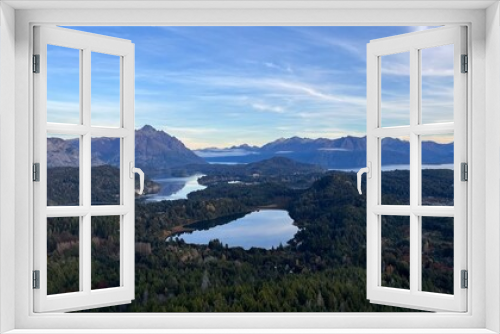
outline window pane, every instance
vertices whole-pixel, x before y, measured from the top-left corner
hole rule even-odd
[[[91,125],[101,126],[120,127],[121,122],[120,117],[120,56],[109,55],[95,52],[92,52],[91,59]]]
[[[91,145],[92,156],[91,205],[120,205],[120,163],[121,139],[117,138],[99,137],[93,137]]]
[[[454,137],[452,133],[448,135],[441,135],[431,136],[433,135],[420,136],[421,146],[422,172],[421,170],[422,179],[421,184],[422,188],[422,197],[421,201],[422,205],[454,206],[454,202],[454,145]]]
[[[91,259],[92,263],[92,270],[91,289],[100,289],[120,286],[120,216],[94,216],[91,219],[92,255]]]
[[[409,281],[410,265],[410,217],[406,216],[381,216],[381,233],[382,240],[381,249],[382,253],[381,278],[382,286],[396,288],[409,289],[410,285]]]
[[[79,217],[66,217],[62,218],[47,218],[47,294],[55,294],[79,291]]]
[[[47,206],[75,206],[80,205],[79,183],[80,181],[80,138],[76,136],[49,134],[47,136]]]
[[[431,123],[454,122],[454,116],[454,45],[446,45],[438,47],[420,50],[421,58],[421,111],[422,123]]]
[[[409,61],[409,52],[406,52],[397,54],[381,56],[381,127],[401,126],[410,125],[410,94],[409,88],[410,84]]]
[[[407,137],[391,138],[381,138],[381,191],[382,195],[381,202],[382,205],[409,205],[410,197],[410,176],[409,167],[410,145]]]
[[[52,45],[47,45],[47,122],[76,124],[80,124],[80,50]]]
[[[454,249],[453,241],[454,235],[454,219],[445,217],[422,217],[422,291],[451,294],[454,294],[453,283]]]

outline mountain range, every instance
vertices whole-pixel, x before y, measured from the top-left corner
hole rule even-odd
[[[207,164],[205,160],[195,154],[184,145],[181,141],[174,137],[169,135],[163,131],[158,131],[148,124],[135,132],[135,165],[145,171],[159,171],[181,166],[188,164]],[[66,140],[59,138],[51,137],[47,139],[47,163],[48,167],[77,167],[79,163],[79,139],[70,139]],[[115,166],[119,166],[120,160],[120,139],[116,138],[98,137],[91,140],[91,152],[92,166],[110,165]]]
[[[348,136],[336,139],[319,138],[315,139],[295,137],[287,138],[281,138],[260,147],[244,145],[221,149],[212,148],[193,151],[209,163],[250,163],[277,156],[282,156],[297,161],[319,165],[325,168],[358,168],[366,165],[366,137],[356,137]],[[395,138],[382,138],[382,165],[409,164],[410,142]],[[422,164],[438,164],[453,163],[453,143],[443,144],[425,140],[422,144]]]
[[[146,171],[160,171],[182,166],[211,163],[250,163],[277,157],[285,157],[295,161],[318,165],[324,168],[358,168],[366,165],[366,137],[355,137],[349,136],[336,139],[319,138],[315,139],[295,137],[278,139],[259,147],[246,144],[222,149],[218,148],[210,148],[192,151],[185,146],[179,139],[149,125],[145,126],[136,131],[136,166]],[[79,155],[79,140],[50,137],[47,141],[47,151],[48,167],[78,167]],[[100,137],[92,139],[92,166],[109,165],[118,166],[120,161],[120,139]],[[383,138],[382,143],[382,165],[409,164],[409,142],[395,138]],[[441,164],[453,162],[453,143],[443,144],[425,140],[422,144],[422,164]]]

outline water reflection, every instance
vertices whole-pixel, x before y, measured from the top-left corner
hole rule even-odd
[[[207,187],[198,183],[198,179],[204,176],[203,174],[197,174],[187,177],[161,177],[153,178],[153,180],[160,185],[160,191],[156,194],[146,196],[145,201],[156,201],[169,200],[187,199],[187,195],[192,192],[205,189]]]
[[[407,164],[391,164],[389,165],[382,165],[381,167],[381,171],[407,170],[411,167]],[[454,164],[452,163],[449,163],[445,164],[422,164],[422,169],[448,169],[453,170],[454,168]],[[355,167],[357,168],[352,168],[330,169],[328,170],[333,170],[349,172],[357,172],[362,167]]]
[[[224,224],[224,221],[220,220],[216,223],[223,224],[211,227],[209,222],[194,224],[187,227],[198,229],[193,232],[188,232],[177,235],[175,237],[182,238],[186,243],[201,244],[208,244],[210,240],[219,239],[223,245],[227,244],[230,247],[241,247],[245,249],[249,249],[253,247],[269,249],[273,247],[277,247],[281,244],[285,246],[288,240],[293,238],[298,229],[294,224],[287,211],[283,210],[262,210],[245,215],[241,218],[233,217],[232,221]]]

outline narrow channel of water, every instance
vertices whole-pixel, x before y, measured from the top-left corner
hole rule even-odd
[[[197,174],[187,177],[156,177],[152,180],[160,185],[160,189],[159,193],[155,194],[147,195],[145,198],[146,201],[159,201],[166,200],[168,201],[182,199],[187,199],[187,195],[192,192],[205,189],[207,187],[198,183],[198,179],[204,176],[203,174]]]

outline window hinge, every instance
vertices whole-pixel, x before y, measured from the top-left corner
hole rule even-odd
[[[32,279],[33,283],[32,284],[33,289],[40,289],[40,271],[38,270],[34,270],[32,276],[33,274]]]
[[[40,55],[36,54],[34,54],[33,57],[33,73],[40,73]]]
[[[467,289],[468,287],[468,271],[466,270],[461,270],[461,288],[463,289]]]
[[[468,56],[464,54],[462,55],[461,56],[461,73],[468,73]]]
[[[38,163],[34,163],[33,165],[32,174],[32,178],[34,182],[39,182],[40,180],[40,164]]]
[[[461,163],[461,181],[468,181],[468,164],[466,163]]]

